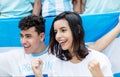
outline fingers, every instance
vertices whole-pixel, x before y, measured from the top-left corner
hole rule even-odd
[[[42,69],[43,63],[41,59],[40,58],[36,58],[38,59],[33,60],[31,64],[33,70],[34,69]]]
[[[41,59],[39,58],[37,59],[36,59],[31,62],[31,66],[34,73],[35,77],[43,77],[42,74],[42,69],[43,63]]]
[[[100,67],[100,63],[96,60],[93,60],[88,63],[88,68],[93,76],[94,77],[104,77],[102,71]]]
[[[95,67],[100,68],[99,62],[95,60],[93,60],[88,63],[88,68],[91,70],[95,70],[97,68]]]

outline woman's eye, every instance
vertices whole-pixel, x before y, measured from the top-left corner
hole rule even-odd
[[[54,34],[58,33],[56,32],[58,31],[54,31]]]
[[[65,32],[67,30],[63,29],[62,28],[62,32]]]

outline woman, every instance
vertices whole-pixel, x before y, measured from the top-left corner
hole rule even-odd
[[[101,77],[108,76],[112,76],[111,67],[110,63],[107,57],[101,53],[94,50],[90,49],[85,46],[84,37],[84,29],[83,31],[81,16],[80,18],[79,14],[72,12],[64,12],[60,14],[54,19],[51,29],[50,34],[50,46],[49,44],[50,53],[51,53],[57,57],[58,59],[55,60],[54,65],[52,68],[53,70],[53,76],[62,76],[60,77],[67,76],[74,76],[72,77],[78,76]],[[36,76],[37,77],[42,77],[42,70],[41,72],[42,67],[41,67],[43,64],[41,60],[40,59],[36,59],[38,60],[33,61],[32,66],[34,72]]]

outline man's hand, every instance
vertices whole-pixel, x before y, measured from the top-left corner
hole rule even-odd
[[[35,77],[43,77],[42,72],[43,63],[41,59],[38,58],[38,59],[33,60],[31,64],[32,69],[35,75]]]

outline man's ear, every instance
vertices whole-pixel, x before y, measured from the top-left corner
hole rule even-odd
[[[43,41],[44,41],[45,37],[45,33],[43,32],[41,33],[40,34],[40,40]]]

